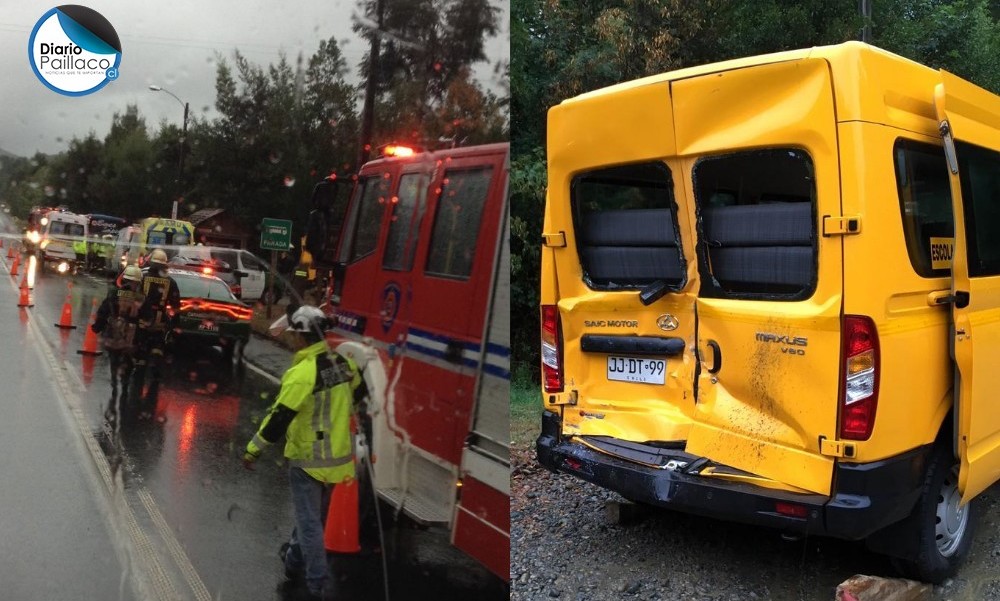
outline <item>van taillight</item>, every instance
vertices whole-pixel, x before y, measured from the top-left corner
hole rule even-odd
[[[878,335],[873,320],[869,317],[848,315],[843,318],[843,351],[844,395],[842,401],[840,421],[840,438],[852,440],[866,440],[871,436],[876,414],[880,373],[880,361]]]
[[[561,325],[557,305],[542,305],[541,346],[543,380],[545,392],[554,393],[563,391],[562,357],[562,340]]]

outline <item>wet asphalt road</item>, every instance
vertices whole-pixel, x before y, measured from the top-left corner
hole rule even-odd
[[[253,473],[242,468],[239,458],[278,387],[257,369],[228,366],[217,348],[179,342],[147,420],[132,403],[113,394],[107,354],[91,359],[78,354],[93,307],[106,295],[107,281],[91,275],[63,276],[39,273],[33,293],[34,308],[25,310],[16,308],[17,295],[4,260],[0,280],[0,324],[17,323],[20,335],[32,338],[36,332],[55,376],[29,366],[20,370],[19,385],[32,387],[32,378],[56,377],[70,398],[62,408],[56,401],[47,410],[63,409],[75,417],[69,423],[94,442],[90,458],[99,468],[106,466],[104,491],[99,476],[92,476],[91,489],[104,493],[113,525],[106,538],[88,542],[93,551],[75,555],[81,569],[97,561],[105,545],[123,550],[124,559],[103,568],[126,575],[113,583],[138,581],[138,598],[167,599],[290,599],[276,550],[292,528],[293,519],[284,467],[277,451],[264,456]],[[383,534],[391,584],[390,599],[506,599],[507,591],[501,583],[452,550],[441,533],[402,527],[389,529]],[[380,553],[333,558],[344,599],[382,599],[384,586]],[[68,301],[76,329],[64,330],[54,326]],[[73,595],[75,599],[119,599],[117,587],[112,595],[101,593]],[[43,546],[57,556],[68,542],[60,538],[58,543]],[[271,366],[281,364],[282,354],[266,349]],[[365,549],[382,547],[374,533],[367,537]],[[34,416],[34,427],[51,417]],[[96,471],[83,464],[81,475]],[[92,512],[86,502],[80,511]]]

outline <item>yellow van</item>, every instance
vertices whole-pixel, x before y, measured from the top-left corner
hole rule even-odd
[[[541,280],[543,423],[536,451],[543,466],[598,484],[637,502],[796,532],[866,541],[910,576],[938,583],[954,573],[969,549],[975,522],[976,496],[1000,477],[1000,403],[993,402],[991,373],[1000,355],[1000,98],[955,77],[859,42],[687,68],[587,93],[551,108],[548,121],[548,194],[544,218]]]

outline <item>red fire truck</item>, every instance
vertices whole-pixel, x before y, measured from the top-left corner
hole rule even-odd
[[[372,396],[371,406],[374,485],[382,499],[417,522],[448,528],[452,543],[505,580],[509,580],[509,384],[510,378],[508,197],[509,146],[505,143],[432,152],[397,153],[366,163],[353,182],[329,180],[317,186],[313,213],[322,212],[321,227],[309,220],[314,265],[329,276],[325,305],[338,324],[330,339],[335,349],[352,355],[362,367]],[[327,244],[314,244],[321,231],[326,233]]]

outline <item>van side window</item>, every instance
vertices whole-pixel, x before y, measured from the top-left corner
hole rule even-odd
[[[896,180],[907,250],[911,264],[916,273],[923,277],[941,277],[950,274],[951,257],[948,250],[954,241],[954,226],[951,194],[945,157],[942,147],[900,138],[894,144],[894,157]]]
[[[698,160],[692,172],[698,212],[699,245],[698,250],[702,284],[701,295],[707,297],[745,299],[800,300],[809,297],[815,288],[817,276],[815,181],[813,164],[808,154],[801,149],[780,148],[742,152]]]
[[[1000,153],[967,143],[957,142],[956,147],[959,166],[966,227],[968,265],[970,276],[992,276],[1000,274]]]
[[[52,222],[49,231],[50,235],[84,236],[84,227],[79,224],[75,224],[64,222]]]
[[[356,216],[349,262],[353,262],[374,252],[381,224],[381,215],[388,198],[390,179],[381,177],[368,177],[358,187],[358,199],[353,210]]]
[[[393,205],[383,262],[383,269],[399,271],[411,271],[413,264],[413,254],[424,209],[426,182],[421,174],[412,173],[401,176],[397,195],[391,201]]]
[[[684,286],[686,269],[679,242],[680,238],[676,225],[676,207],[673,196],[673,184],[670,170],[662,162],[649,162],[589,171],[575,176],[571,186],[571,200],[576,241],[585,283],[592,289],[603,290],[641,288],[657,281],[664,281],[674,291]]]
[[[425,270],[427,274],[459,279],[467,279],[471,276],[482,215],[492,177],[492,168],[445,172],[437,206],[430,243],[430,249]]]

